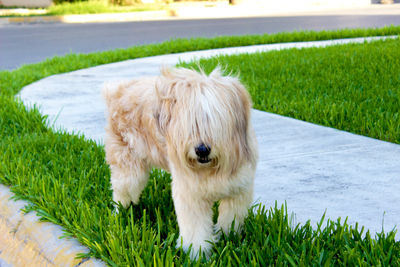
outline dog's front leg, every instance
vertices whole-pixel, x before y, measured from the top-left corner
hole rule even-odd
[[[252,202],[253,197],[252,190],[248,190],[250,191],[242,192],[234,196],[225,198],[220,201],[220,204],[218,209],[219,213],[218,220],[216,226],[217,231],[221,229],[227,235],[231,229],[232,223],[234,220],[234,231],[240,231],[242,225],[245,218],[248,214],[248,210]]]
[[[200,198],[199,196],[188,191],[186,187],[179,184],[180,183],[172,182],[172,194],[180,233],[177,242],[177,247],[182,247],[186,253],[192,244],[192,248],[190,252],[190,257],[193,259],[198,258],[200,249],[208,256],[212,245],[208,242],[213,240],[212,204],[212,202]]]
[[[149,175],[149,171],[145,168],[138,164],[133,164],[129,167],[122,167],[114,165],[111,165],[111,182],[113,193],[113,199],[116,203],[120,202],[124,208],[127,208],[131,203],[138,204],[140,195],[147,183]]]

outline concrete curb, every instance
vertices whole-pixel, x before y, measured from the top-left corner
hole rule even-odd
[[[21,211],[28,203],[22,200],[14,201],[10,199],[14,196],[6,186],[0,184],[0,267],[15,266],[104,266],[106,265],[98,259],[88,258],[79,259],[75,257],[80,253],[87,253],[89,250],[74,239],[60,239],[64,231],[60,226],[47,222],[40,222],[36,213],[32,212],[25,214]]]

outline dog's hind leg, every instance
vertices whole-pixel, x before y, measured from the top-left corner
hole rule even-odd
[[[252,190],[241,193],[237,195],[230,197],[222,199],[220,202],[218,210],[219,212],[218,220],[216,225],[216,229],[218,232],[221,228],[225,234],[229,234],[233,221],[234,223],[234,231],[240,231],[242,225],[245,218],[248,214],[248,210],[252,202],[253,197]]]
[[[146,185],[148,181],[149,175],[149,168],[144,167],[142,164],[133,164],[132,166],[124,168],[119,166],[111,165],[111,182],[113,193],[113,199],[116,203],[120,202],[123,207],[127,208],[131,203],[138,204],[141,193]]]

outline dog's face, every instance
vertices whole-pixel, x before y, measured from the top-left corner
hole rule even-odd
[[[242,160],[253,160],[248,141],[248,135],[251,103],[248,93],[238,79],[233,77],[223,77],[218,69],[212,72],[209,76],[187,69],[176,69],[172,70],[163,70],[162,76],[157,86],[157,91],[160,97],[160,105],[157,112],[159,127],[166,139],[170,159],[182,163],[191,171],[202,171],[209,170],[215,172],[234,172]]]

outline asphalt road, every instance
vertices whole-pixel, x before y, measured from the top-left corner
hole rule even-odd
[[[46,24],[9,25],[0,27],[0,70],[13,70],[24,64],[39,62],[47,58],[68,53],[85,53],[108,50],[119,48],[125,48],[136,45],[160,42],[174,38],[203,37],[211,37],[225,35],[238,35],[272,33],[299,30],[324,30],[365,27],[381,27],[387,25],[400,25],[400,15],[332,15],[326,16],[273,17],[252,18],[218,19],[153,21],[141,22],[111,23],[76,24],[64,24],[60,23]]]

